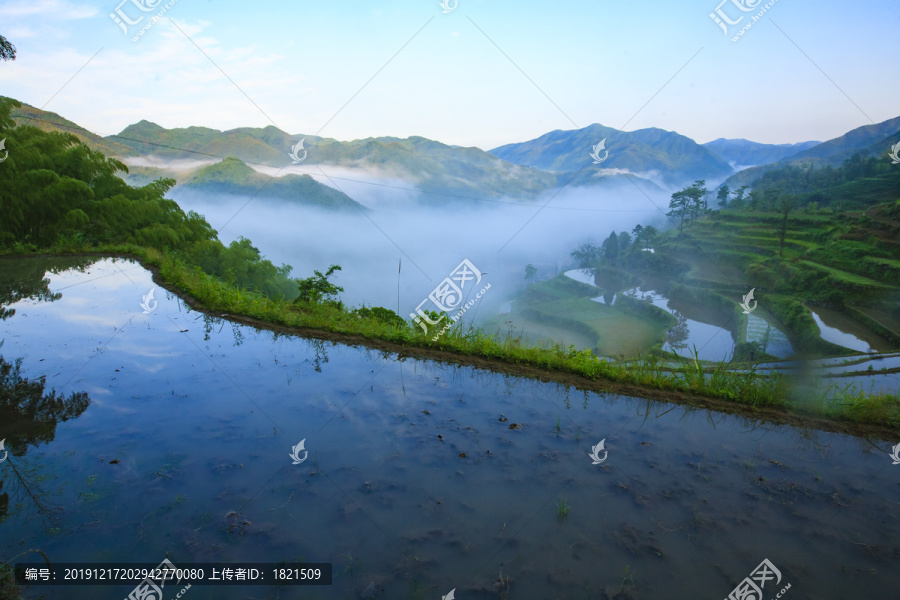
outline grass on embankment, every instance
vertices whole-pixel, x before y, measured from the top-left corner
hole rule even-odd
[[[866,395],[861,389],[845,388],[827,400],[817,397],[801,398],[788,377],[780,374],[764,375],[750,369],[744,372],[729,371],[724,363],[711,368],[698,360],[688,361],[675,368],[653,355],[635,360],[611,362],[594,355],[590,350],[579,351],[559,345],[541,348],[523,345],[521,336],[510,336],[500,339],[479,330],[455,327],[433,342],[434,330],[425,335],[418,327],[361,315],[326,304],[301,304],[268,298],[256,292],[239,289],[182,262],[174,256],[151,248],[129,245],[69,248],[51,247],[40,254],[90,253],[104,256],[121,255],[133,257],[154,270],[164,282],[190,296],[193,303],[211,312],[247,317],[302,332],[312,330],[358,337],[361,343],[367,339],[388,342],[398,346],[448,352],[464,357],[477,357],[517,366],[625,384],[659,398],[655,390],[679,392],[702,398],[722,400],[757,408],[772,408],[850,422],[900,428],[900,398],[895,395]]]

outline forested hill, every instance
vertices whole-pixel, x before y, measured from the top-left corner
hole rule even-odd
[[[53,112],[45,111],[21,102],[20,106],[11,110],[11,116],[17,125],[28,125],[36,127],[48,132],[71,133],[86,144],[92,149],[112,157],[124,157],[137,156],[139,153],[130,147],[114,139],[104,138]]]
[[[746,201],[751,207],[757,204],[764,207],[773,203],[770,199],[785,195],[792,197],[794,205],[803,206],[812,203],[819,207],[829,207],[839,210],[863,210],[880,203],[891,202],[900,198],[900,165],[896,165],[886,158],[859,153],[850,157],[839,167],[824,166],[818,168],[813,165],[803,166],[791,164],[767,171],[754,182],[754,190]]]
[[[900,116],[875,124],[870,124],[856,128],[844,134],[771,164],[758,166],[743,170],[730,177],[725,182],[732,190],[744,185],[749,185],[768,171],[789,165],[801,167],[815,166],[820,167],[836,167],[855,154],[885,158],[892,145],[900,140]]]
[[[13,99],[0,97],[0,139],[5,140],[5,157],[0,167],[0,253],[23,253],[31,251],[85,252],[97,249],[114,250],[137,247],[170,257],[243,288],[275,297],[295,298],[298,294],[296,281],[289,278],[290,266],[276,267],[262,256],[249,240],[241,239],[224,247],[213,229],[202,216],[193,212],[185,213],[174,201],[164,197],[175,183],[172,179],[162,179],[140,187],[131,187],[118,176],[128,168],[125,164],[90,148],[74,134],[43,130],[32,125],[17,125],[10,112],[21,105]]]
[[[246,195],[285,200],[292,203],[331,209],[355,209],[363,207],[342,192],[320,183],[308,175],[289,174],[281,177],[274,178],[258,173],[236,157],[229,157],[221,162],[201,168],[181,183],[185,188],[217,194]]]

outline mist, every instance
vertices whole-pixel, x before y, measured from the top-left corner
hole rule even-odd
[[[489,282],[492,288],[465,316],[477,319],[494,315],[525,287],[524,268],[529,262],[538,268],[537,279],[552,277],[571,264],[569,253],[582,242],[590,241],[598,245],[612,232],[631,231],[636,224],[663,226],[666,220],[660,208],[667,207],[667,197],[647,196],[630,183],[621,181],[587,188],[565,188],[551,192],[534,201],[510,199],[482,201],[414,193],[415,182],[393,179],[373,186],[355,173],[351,181],[341,181],[340,189],[367,208],[354,211],[328,211],[268,198],[209,194],[176,186],[169,194],[182,208],[203,214],[225,244],[242,237],[249,238],[264,256],[277,265],[290,264],[295,278],[309,277],[315,269],[323,272],[333,263],[343,267],[332,280],[345,289],[341,297],[348,306],[385,306],[405,317],[464,259],[470,260],[484,275],[478,289]]]

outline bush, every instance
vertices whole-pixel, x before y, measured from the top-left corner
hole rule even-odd
[[[381,307],[367,307],[363,307],[350,311],[354,314],[362,318],[374,319],[383,323],[389,324],[400,327],[405,327],[408,325],[405,320],[392,310]]]

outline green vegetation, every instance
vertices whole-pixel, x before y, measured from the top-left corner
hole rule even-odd
[[[495,156],[476,148],[456,148],[421,137],[402,139],[389,137],[369,138],[344,142],[307,134],[303,139],[310,154],[306,164],[320,164],[371,167],[403,177],[415,179],[420,190],[437,194],[436,201],[450,200],[453,195],[463,194],[481,198],[498,198],[512,196],[531,198],[558,184],[559,177],[534,169],[501,163]],[[120,134],[104,138],[107,143],[114,142],[128,147],[132,153],[157,155],[168,158],[195,159],[200,155],[237,157],[230,160],[277,166],[288,165],[290,148],[300,139],[270,126],[263,128],[239,128],[223,132],[203,127],[166,129],[148,121],[142,121],[124,129]],[[451,195],[441,199],[440,194]]]
[[[274,179],[257,172],[236,157],[228,157],[220,162],[202,168],[190,175],[181,183],[185,188],[200,190],[215,194],[223,194],[256,196],[281,199],[295,203],[332,209],[353,210],[362,206],[343,193],[317,181],[310,176],[289,174]]]
[[[115,175],[126,166],[90,149],[75,136],[24,125],[14,128],[10,112],[16,101],[2,98],[0,102],[0,137],[6,137],[9,156],[0,169],[0,252],[6,255],[76,253],[132,256],[156,271],[162,279],[206,309],[297,331],[330,332],[350,339],[388,342],[397,348],[414,347],[609,382],[628,384],[632,390],[684,392],[683,401],[697,396],[727,400],[754,407],[777,407],[861,422],[900,426],[900,400],[895,396],[868,396],[849,388],[813,403],[795,393],[787,377],[762,375],[751,368],[738,372],[704,365],[697,360],[677,362],[651,354],[615,361],[603,359],[593,352],[559,345],[534,347],[510,332],[504,337],[456,325],[439,338],[406,321],[388,309],[377,307],[347,309],[336,296],[341,290],[327,280],[339,266],[302,280],[290,279],[290,266],[275,267],[246,239],[225,247],[201,215],[183,212],[175,202],[163,198],[172,180],[162,180],[134,189]],[[607,259],[605,253],[588,249],[592,258],[611,262],[604,276],[610,276],[627,267],[653,272],[693,275],[691,264],[681,262],[681,249],[705,242],[698,234],[714,217],[698,217],[685,233],[647,234],[648,228],[633,232],[636,242],[616,235],[617,256]],[[588,299],[588,286],[558,279],[531,286],[536,310],[547,309],[542,303],[560,303],[567,315],[600,307]],[[640,318],[652,339],[666,326]],[[629,310],[642,311],[626,301],[614,320],[622,320]],[[784,262],[798,251],[787,238]],[[638,246],[654,243],[656,253],[645,252]],[[790,218],[787,232],[804,227]],[[827,232],[815,239],[827,242]],[[889,251],[883,258],[896,259]]]
[[[557,513],[557,519],[561,521],[568,517],[570,510],[570,506],[567,499],[565,494],[563,493],[557,501],[556,505]]]
[[[29,125],[15,127],[9,112],[18,102],[0,97],[0,127],[9,155],[0,170],[0,212],[4,217],[0,224],[0,246],[7,253],[24,253],[50,248],[63,252],[85,252],[97,247],[133,244],[169,253],[239,288],[258,291],[269,296],[292,299],[297,296],[296,284],[289,278],[290,266],[278,268],[263,258],[249,240],[242,239],[225,246],[217,239],[216,233],[203,217],[193,212],[184,213],[174,201],[164,198],[175,181],[163,179],[139,188],[130,187],[116,175],[128,169],[124,164],[94,151],[72,134],[44,131]]]
[[[4,37],[5,36],[0,35],[0,59],[5,61],[10,60],[15,60],[16,56],[16,47]]]
[[[827,165],[820,168],[791,164],[765,172],[756,183],[748,203],[748,208],[768,211],[774,208],[774,203],[784,198],[783,190],[790,190],[797,203],[804,206],[813,203],[820,207],[830,207],[840,210],[855,210],[867,208],[877,203],[891,202],[900,196],[900,171],[882,156],[867,156],[861,153],[854,153],[839,168]]]
[[[827,306],[857,322],[860,326],[897,347],[895,325],[874,315],[897,313],[900,296],[900,243],[900,201],[877,203],[878,198],[864,197],[853,203],[866,209],[861,212],[836,212],[819,204],[833,202],[827,186],[852,184],[875,177],[899,183],[898,170],[889,171],[890,163],[855,155],[838,168],[799,170],[796,166],[768,172],[744,201],[744,189],[733,192],[723,187],[718,196],[723,209],[717,213],[705,209],[702,181],[672,195],[672,216],[680,217],[680,230],[667,232],[656,241],[653,263],[633,251],[620,258],[616,267],[662,279],[669,288],[669,298],[692,289],[691,298],[719,311],[734,311],[735,303],[723,303],[724,295],[736,300],[753,287],[760,307],[785,331],[797,352],[807,356],[835,355],[849,351],[822,340],[808,306]],[[732,330],[740,345],[747,321],[735,312]],[[797,193],[782,193],[781,189],[795,189]],[[876,312],[864,316],[860,311],[868,309]],[[900,197],[900,184],[892,192]]]
[[[832,168],[839,167],[848,159],[857,153],[863,156],[874,156],[884,160],[888,148],[900,140],[900,116],[876,124],[861,126],[838,137],[809,147],[775,162],[769,161],[755,162],[758,166],[743,170],[729,177],[726,183],[733,189],[743,186],[756,185],[767,172],[784,168],[795,168],[802,172],[808,171],[815,167]],[[800,188],[780,187],[780,191],[801,192]],[[892,201],[896,196],[886,198],[870,199],[876,202]],[[862,199],[866,196],[857,196],[856,199]],[[791,181],[795,185],[799,182]]]
[[[24,104],[12,109],[10,114],[17,124],[34,126],[48,132],[54,131],[73,134],[88,145],[93,150],[98,151],[108,156],[125,157],[137,155],[134,150],[114,140],[106,139],[87,130],[53,112],[46,111]],[[147,169],[158,173],[159,169]],[[152,179],[145,182],[150,183]]]

